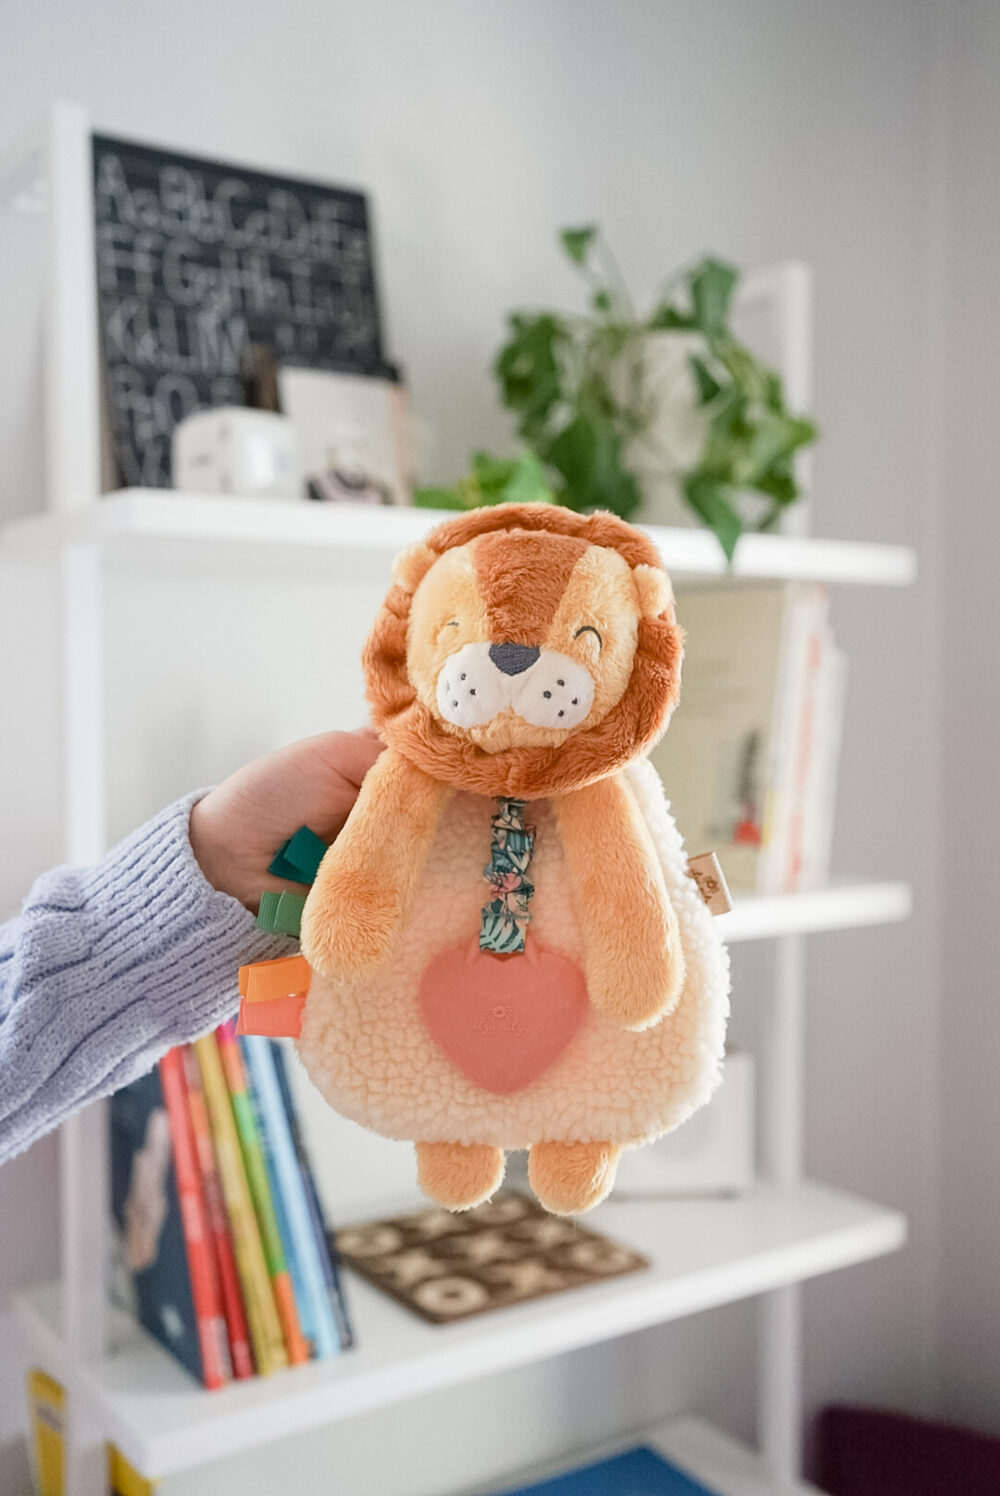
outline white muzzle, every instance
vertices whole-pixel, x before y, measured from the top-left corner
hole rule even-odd
[[[587,669],[567,656],[549,649],[534,650],[519,646],[474,643],[466,645],[447,659],[437,679],[437,706],[442,718],[459,727],[483,726],[506,708],[512,708],[523,720],[535,727],[570,729],[580,724],[590,711],[594,693],[594,681]]]

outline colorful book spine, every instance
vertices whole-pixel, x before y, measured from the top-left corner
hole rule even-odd
[[[285,1056],[281,1043],[270,1040],[270,1045],[275,1071],[306,1196],[313,1234],[316,1241],[328,1299],[335,1318],[341,1350],[349,1349],[354,1343],[354,1331],[331,1234],[328,1229],[306,1149],[287,1071]]]
[[[246,1075],[236,1034],[236,1021],[232,1020],[217,1031],[219,1052],[228,1086],[245,1169],[289,1361],[293,1365],[309,1360],[309,1348],[300,1326],[293,1289],[269,1186],[266,1167],[253,1112]]]
[[[202,1378],[207,1389],[217,1389],[230,1380],[232,1373],[219,1280],[188,1108],[187,1089],[181,1051],[175,1047],[159,1061],[160,1083],[169,1121],[176,1181],[202,1364]]]
[[[269,1276],[260,1233],[248,1185],[228,1087],[216,1035],[211,1034],[195,1042],[219,1169],[246,1308],[257,1372],[266,1376],[288,1364],[288,1357]]]
[[[317,1357],[317,1341],[314,1308],[291,1231],[285,1192],[279,1174],[272,1140],[273,1119],[267,1119],[250,1054],[238,1029],[238,1037],[256,1129],[264,1161],[270,1193],[293,1293],[300,1328],[309,1350],[310,1357]]]
[[[222,1302],[226,1323],[233,1374],[237,1380],[253,1377],[254,1368],[248,1328],[230,1226],[216,1160],[200,1070],[194,1051],[189,1045],[182,1050],[189,1113],[211,1237],[214,1244]]]
[[[333,1357],[340,1349],[339,1336],[322,1269],[320,1249],[314,1231],[306,1192],[276,1071],[274,1058],[269,1040],[263,1037],[246,1037],[241,1042],[253,1090],[259,1102],[264,1126],[261,1134],[269,1141],[277,1182],[277,1195],[285,1207],[290,1247],[290,1262],[302,1283],[302,1297],[297,1296],[304,1324],[308,1324],[318,1358]]]

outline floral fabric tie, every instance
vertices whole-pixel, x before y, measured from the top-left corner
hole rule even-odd
[[[535,828],[525,826],[522,818],[527,801],[500,796],[491,824],[491,858],[483,873],[489,885],[490,899],[481,912],[480,950],[497,954],[523,953],[530,914],[530,901],[535,889],[527,876],[534,848]]]

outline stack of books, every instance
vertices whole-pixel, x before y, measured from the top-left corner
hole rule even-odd
[[[827,589],[814,583],[766,583],[694,588],[678,593],[678,617],[687,634],[681,700],[666,735],[652,754],[679,828],[691,853],[716,850],[731,888],[769,895],[821,887],[829,875],[847,660],[832,638]]]
[[[191,1045],[169,1051],[153,1072],[118,1092],[111,1101],[112,1204],[119,1231],[119,1279],[140,1322],[209,1388],[337,1354],[354,1341],[329,1229],[323,1215],[295,1109],[281,1046],[272,1039],[237,1037],[235,1020]]]

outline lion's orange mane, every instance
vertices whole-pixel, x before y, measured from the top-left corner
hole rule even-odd
[[[407,673],[407,629],[413,592],[398,582],[390,588],[365,645],[363,661],[374,724],[386,743],[435,779],[461,789],[490,796],[507,795],[530,799],[566,793],[607,777],[648,751],[664,730],[679,693],[684,636],[669,608],[655,618],[641,617],[632,674],[623,696],[599,724],[572,734],[557,748],[515,748],[491,754],[441,726],[419,700]],[[562,535],[617,550],[630,566],[663,568],[653,542],[615,516],[601,512],[584,516],[556,506],[537,504],[480,508],[443,523],[428,536],[425,572],[442,553],[486,533],[531,531]]]

